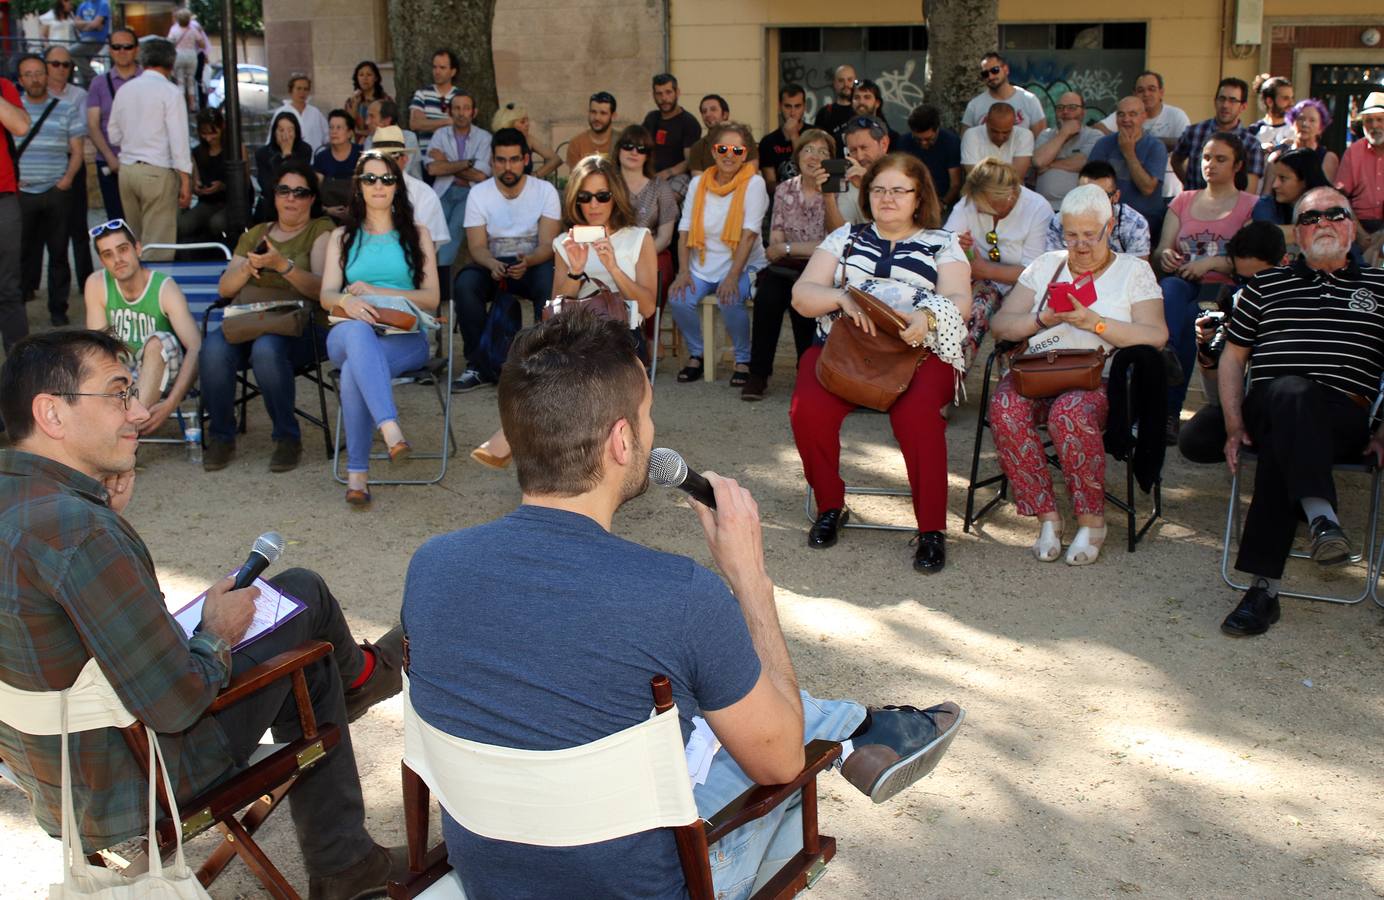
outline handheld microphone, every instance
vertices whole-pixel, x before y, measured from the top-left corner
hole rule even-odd
[[[277,561],[283,552],[285,541],[279,533],[272,531],[263,534],[256,539],[244,565],[239,570],[232,589],[237,590],[250,586],[270,565]]]
[[[713,489],[708,480],[697,472],[690,470],[682,457],[676,451],[666,448],[656,448],[650,452],[649,465],[649,478],[654,483],[663,486],[680,488],[702,504],[712,509],[716,509],[716,501]]]

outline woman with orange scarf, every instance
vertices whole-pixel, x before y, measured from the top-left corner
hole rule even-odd
[[[740,388],[748,380],[751,345],[751,321],[744,304],[751,294],[751,277],[768,264],[759,234],[769,203],[764,181],[757,173],[757,145],[748,126],[737,123],[723,123],[710,134],[715,165],[693,179],[684,202],[678,241],[680,272],[669,291],[670,308],[688,347],[689,363],[676,377],[679,382],[702,380],[703,342],[698,306],[702,298],[715,293],[734,347],[735,367],[729,385]]]

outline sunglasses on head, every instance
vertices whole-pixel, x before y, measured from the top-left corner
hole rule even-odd
[[[1341,222],[1350,218],[1350,211],[1340,206],[1336,206],[1321,210],[1311,210],[1303,212],[1299,215],[1296,224],[1309,227],[1316,225],[1323,219],[1332,222]]]
[[[593,192],[587,191],[579,191],[576,195],[576,200],[578,204],[587,204],[595,201],[603,204],[611,202],[612,198],[612,192],[605,190]]]
[[[313,192],[308,188],[304,187],[296,187],[280,184],[275,187],[274,191],[277,196],[284,197],[292,197],[299,200],[308,198],[313,196]]]
[[[980,78],[984,79],[984,78],[995,75],[1000,74],[1002,70],[1001,66],[996,65],[980,69]]]
[[[89,229],[89,236],[94,239],[98,238],[107,233],[121,230],[128,227],[125,221],[121,218],[116,218],[95,226]]]
[[[1001,254],[998,245],[999,236],[995,230],[990,230],[985,236],[987,242],[991,245],[987,252],[989,259],[993,262],[999,262],[1001,258]]]
[[[118,44],[112,43],[109,45],[111,50],[116,51],[128,51],[136,49],[136,44],[132,43],[126,43]]]
[[[647,154],[649,151],[649,146],[642,144],[638,144],[627,140],[619,145],[620,150],[642,154]]]
[[[725,156],[733,153],[737,157],[744,156],[747,148],[743,146],[734,146],[723,144],[718,144],[713,148],[718,155]]]
[[[393,186],[398,183],[399,177],[393,174],[385,174],[381,175],[374,173],[366,173],[357,177],[357,180],[364,184],[372,186],[378,183],[387,186]]]
[[[73,63],[70,61],[54,60],[48,60],[46,64],[50,67],[69,69],[73,68]]]

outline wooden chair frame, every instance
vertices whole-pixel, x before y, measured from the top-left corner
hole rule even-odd
[[[279,747],[220,784],[179,805],[179,822],[184,842],[215,825],[226,837],[195,873],[202,886],[209,886],[238,854],[275,900],[299,900],[300,896],[254,840],[253,835],[283,800],[301,775],[340,743],[341,725],[316,722],[303,669],[327,656],[334,650],[328,641],[308,641],[296,648],[283,652],[235,677],[207,708],[206,715],[217,713],[286,677],[290,678],[303,736]],[[137,764],[148,771],[149,748],[143,727],[137,724],[120,730]],[[164,817],[156,824],[160,849],[170,849],[176,841],[166,792],[160,781],[157,794]]]
[[[836,838],[819,833],[816,776],[840,758],[841,744],[818,739],[805,746],[806,765],[796,778],[782,785],[752,787],[708,820],[700,820],[672,828],[690,897],[694,900],[711,900],[715,897],[708,848],[739,827],[762,816],[801,791],[803,846],[754,896],[754,900],[787,900],[814,884],[836,852]],[[445,842],[427,849],[429,834],[430,789],[406,763],[401,763],[409,869],[406,881],[389,883],[388,896],[393,900],[412,900],[450,871]],[[671,686],[665,675],[656,675],[650,680],[656,713],[667,714],[674,709]]]

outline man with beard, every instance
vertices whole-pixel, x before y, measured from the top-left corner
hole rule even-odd
[[[859,188],[865,174],[876,161],[889,153],[891,144],[887,126],[872,117],[860,116],[851,119],[844,128],[846,154],[851,163],[846,179],[846,190],[841,193],[823,193],[825,221],[828,233],[844,224],[861,224],[866,221],[861,209],[867,207],[868,201],[859,197]]]
[[[572,138],[567,145],[566,162],[570,170],[575,168],[579,161],[589,155],[599,155],[611,159],[613,135],[612,125],[617,106],[616,98],[607,91],[599,91],[590,96],[588,106],[588,130]]]
[[[1360,118],[1364,139],[1353,142],[1343,155],[1336,179],[1337,186],[1350,198],[1351,205],[1363,229],[1372,233],[1379,232],[1384,224],[1384,92],[1373,92],[1368,95],[1360,111]]]
[[[1241,292],[1226,329],[1228,341],[1219,363],[1218,384],[1227,435],[1224,454],[1232,473],[1238,467],[1243,447],[1256,453],[1253,497],[1246,516],[1236,568],[1252,576],[1252,585],[1220,628],[1233,637],[1263,634],[1279,617],[1278,584],[1300,520],[1308,522],[1312,559],[1322,568],[1348,564],[1353,549],[1338,520],[1332,464],[1358,463],[1368,456],[1384,466],[1384,434],[1369,432],[1369,411],[1384,372],[1384,269],[1357,267],[1347,256],[1356,231],[1346,196],[1332,188],[1315,188],[1301,196],[1294,211],[1295,239],[1303,253],[1295,263],[1258,274]],[[1244,393],[1244,371],[1251,358],[1255,359],[1248,393]]]
[[[982,58],[979,78],[986,86],[986,90],[972,98],[966,106],[961,123],[963,133],[967,129],[981,125],[985,122],[991,106],[997,103],[1006,103],[1014,109],[1016,124],[1019,128],[1029,130],[1036,139],[1047,126],[1045,113],[1040,102],[1034,94],[1009,82],[1010,68],[1005,58],[997,52],[990,52]]]
[[[781,180],[786,180],[797,174],[796,170],[790,172],[791,166],[785,168],[780,178],[780,168],[792,160],[794,143],[803,130],[805,109],[806,93],[802,85],[790,82],[779,89],[779,108],[781,119],[781,127],[762,138],[759,145],[759,158],[760,172],[771,195]]]
[[[715,165],[711,137],[720,124],[730,121],[728,103],[725,98],[717,94],[710,94],[703,97],[698,106],[702,122],[706,130],[704,135],[695,142],[687,152],[687,160],[690,174],[694,176],[699,174]]]
[[[679,105],[680,92],[676,77],[669,73],[654,75],[652,82],[652,95],[657,108],[647,115],[642,124],[654,139],[654,162],[657,178],[668,180],[680,198],[685,192],[690,179],[687,152],[701,135],[701,127],[696,118]]]
[[[1260,179],[1264,172],[1264,153],[1255,132],[1241,124],[1241,115],[1248,102],[1249,87],[1242,79],[1227,76],[1219,82],[1214,99],[1215,113],[1213,117],[1188,126],[1184,131],[1170,159],[1171,166],[1187,191],[1199,190],[1207,186],[1200,165],[1202,148],[1214,133],[1229,132],[1239,137],[1245,150],[1248,193],[1257,193]]]
[[[853,116],[854,112],[851,101],[856,81],[856,71],[853,66],[847,64],[836,67],[833,80],[834,101],[818,109],[813,120],[813,127],[825,131],[829,134],[836,135],[840,128]]]
[[[491,167],[495,177],[472,187],[467,203],[464,222],[467,244],[472,261],[456,276],[454,299],[467,361],[466,371],[452,383],[452,392],[463,393],[498,381],[497,361],[482,352],[482,338],[487,325],[489,306],[494,303],[503,281],[506,294],[528,298],[534,304],[534,321],[540,320],[542,308],[551,297],[553,276],[553,243],[562,225],[560,202],[556,189],[547,181],[527,176],[524,171],[530,160],[529,146],[522,132],[514,128],[498,129],[492,139]]]
[[[656,673],[668,676],[686,737],[693,715],[702,714],[723,746],[712,759],[706,781],[692,789],[700,816],[708,817],[755,783],[782,783],[800,772],[805,738],[843,741],[842,776],[879,804],[932,771],[964,717],[959,706],[869,708],[850,701],[815,699],[800,689],[778,620],[773,583],[765,567],[760,519],[754,498],[733,480],[706,473],[716,496],[716,510],[694,503],[712,557],[726,580],[690,559],[643,547],[612,534],[615,511],[645,491],[655,428],[651,413],[653,393],[623,323],[578,310],[521,332],[513,346],[499,386],[501,420],[512,447],[524,504],[500,520],[433,538],[416,552],[404,588],[403,620],[409,646],[410,702],[424,722],[452,736],[507,748],[548,751],[588,744],[647,720],[652,706],[648,679]],[[573,847],[547,847],[490,839],[466,830],[444,812],[443,833],[467,896],[536,896],[560,881],[571,895],[587,897],[686,897],[686,890],[671,832],[659,829]],[[800,806],[792,800],[710,848],[716,896],[745,896],[764,870],[772,872],[801,848]]]
[[[851,95],[851,105],[855,115],[873,117],[884,123],[890,137],[891,144],[897,148],[901,136],[890,127],[883,113],[883,93],[881,88],[874,80],[864,79],[856,82]],[[844,146],[844,133],[836,135],[839,146]]]

